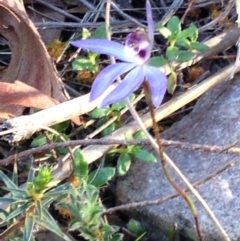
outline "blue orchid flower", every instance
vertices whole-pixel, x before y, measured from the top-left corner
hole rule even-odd
[[[102,39],[95,39],[79,40],[71,42],[72,45],[76,47],[86,49],[96,53],[110,55],[124,62],[119,62],[108,66],[99,73],[94,82],[90,94],[90,101],[92,101],[99,97],[118,77],[126,73],[127,73],[122,82],[118,84],[116,88],[105,97],[99,106],[104,107],[108,105],[125,99],[141,85],[144,81],[148,81],[151,92],[152,104],[157,107],[161,104],[167,88],[167,76],[157,68],[149,65],[148,64],[153,46],[154,36],[154,25],[153,23],[151,6],[149,0],[146,0],[146,8],[148,28],[148,33],[139,29],[135,32],[129,33],[126,37],[124,46],[118,42]]]

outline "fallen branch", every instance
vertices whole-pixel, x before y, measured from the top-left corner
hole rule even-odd
[[[48,144],[17,153],[6,158],[1,160],[0,165],[1,166],[7,165],[15,161],[17,161],[25,157],[36,154],[45,152],[52,149],[67,147],[73,147],[81,145],[87,146],[90,145],[116,145],[114,146],[120,145],[124,146],[133,145],[150,145],[149,139],[135,140],[129,140],[107,139],[87,139],[85,140],[76,140],[54,143]],[[177,141],[161,139],[163,147],[170,147],[189,150],[194,151],[217,153],[226,154],[240,154],[240,148],[229,146],[203,145]]]

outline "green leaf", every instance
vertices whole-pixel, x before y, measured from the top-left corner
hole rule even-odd
[[[192,42],[196,42],[198,38],[198,28],[194,25],[193,24],[189,27],[192,27],[195,31],[193,35],[191,36],[190,37],[190,41]]]
[[[141,149],[136,153],[136,157],[140,160],[146,162],[157,162],[157,160],[155,156],[151,153],[145,150]]]
[[[176,45],[179,46],[189,49],[190,47],[190,41],[186,39],[180,39],[176,41]]]
[[[63,184],[58,186],[57,187],[52,189],[47,193],[45,194],[48,194],[56,192],[63,191],[67,189],[68,191],[70,188],[70,183],[67,182]]]
[[[102,135],[105,136],[111,134],[114,130],[115,132],[116,126],[116,125],[117,124],[113,123],[111,124],[106,128],[102,131]]]
[[[209,50],[209,47],[206,45],[202,43],[196,42],[192,42],[190,45],[191,49],[192,49],[196,50],[200,52],[204,52]]]
[[[171,32],[168,28],[161,25],[158,27],[159,34],[160,33],[164,38],[168,39],[171,35]]]
[[[193,24],[191,24],[188,28],[183,30],[182,32],[177,35],[177,39],[180,40],[193,37],[195,38],[197,33],[198,33],[198,31],[197,27]]]
[[[134,140],[132,133],[132,132],[129,131],[124,133],[124,138],[127,140]]]
[[[24,215],[24,214],[28,208],[29,208],[33,205],[28,204],[30,203],[26,203],[24,204],[10,213],[8,216],[5,221],[7,221],[5,222],[9,221],[19,215]]]
[[[87,177],[88,173],[88,163],[85,158],[80,149],[77,149],[74,153],[74,163],[73,161],[74,176],[81,178],[83,177]]]
[[[4,221],[4,223],[8,215],[8,212],[5,212],[7,211],[1,208],[0,209],[0,218],[1,222]]]
[[[34,139],[31,143],[30,147],[31,146],[32,147],[39,147],[45,145],[47,142],[46,136],[42,134],[40,135],[39,135],[35,138]]]
[[[127,229],[131,232],[138,236],[139,235],[141,235],[144,231],[139,221],[132,219],[131,218],[127,224]]]
[[[56,223],[56,222],[48,211],[44,208],[42,210],[42,215],[43,219],[42,220],[38,219],[35,220],[36,222],[37,223],[48,230],[49,230],[57,235],[63,239],[67,241],[71,241],[71,239],[65,234],[64,234]]]
[[[28,173],[28,177],[27,182],[33,182],[34,178],[34,169],[32,165],[31,166],[29,169]]]
[[[41,201],[37,201],[36,204],[36,210],[38,219],[42,219],[42,209],[44,206],[44,205]]]
[[[16,198],[2,197],[0,197],[0,203],[8,203],[9,204],[14,203],[20,200]]]
[[[108,181],[112,179],[112,178],[115,174],[115,168],[108,167],[104,167],[94,171],[89,174],[89,180],[88,182],[93,185],[97,187],[101,186],[107,183]]]
[[[135,133],[134,138],[134,139],[139,140],[146,139],[147,138],[144,132],[143,131],[139,131]]]
[[[167,48],[166,52],[166,56],[168,60],[169,61],[173,61],[177,59],[179,53],[179,49],[176,47],[171,47],[171,46]]]
[[[157,56],[150,58],[150,60],[148,64],[155,67],[160,67],[166,65],[168,63],[166,59],[162,56]]]
[[[180,51],[178,56],[177,60],[179,63],[183,63],[189,61],[193,58],[194,54],[190,51]]]
[[[119,176],[122,176],[126,174],[130,167],[131,163],[131,159],[130,155],[126,153],[122,153],[119,157],[117,163],[117,172]]]
[[[136,145],[131,145],[127,146],[126,150],[127,148],[127,153],[130,154],[135,155],[140,149],[140,147]]]
[[[123,234],[117,233],[118,234],[111,235],[111,237],[109,241],[119,241],[123,240]]]
[[[115,103],[110,107],[111,111],[118,111],[118,112],[124,108],[125,106],[126,108],[126,100],[125,100]]]
[[[88,29],[84,28],[82,30],[82,39],[89,39],[87,38],[91,37],[91,33]]]
[[[16,189],[18,189],[18,187],[14,184],[10,178],[9,179],[7,175],[5,175],[0,169],[0,177],[6,186],[6,187]]]
[[[62,122],[57,124],[52,127],[53,129],[60,133],[63,133],[64,134],[66,130],[69,126],[70,121],[69,123],[69,121],[64,121],[66,122]]]
[[[98,119],[96,118],[101,118],[108,115],[110,112],[111,114],[111,111],[109,107],[107,108],[97,108],[93,110],[90,114],[91,118]]]
[[[35,223],[35,217],[33,216],[27,215],[25,220],[23,232],[23,241],[30,241],[32,237],[34,225]]]
[[[112,111],[119,111],[123,109],[123,108],[127,106],[127,104],[126,100],[124,100],[113,104],[110,108]],[[129,97],[129,98],[131,102],[135,99],[135,95],[133,94],[132,93]]]
[[[94,73],[96,72],[96,65],[95,61],[93,62],[92,60],[85,58],[77,58],[79,59],[75,59],[72,63],[72,67],[74,71],[75,70],[79,71],[87,69],[88,70]]]
[[[175,74],[174,72],[170,74],[168,78],[168,89],[167,87],[168,93],[173,94],[177,85],[177,79],[176,72]]]
[[[181,31],[181,24],[179,18],[175,16],[173,16],[169,21],[167,24],[167,28],[169,29],[172,34],[176,35],[180,33]]]
[[[44,198],[48,198],[51,199],[48,203],[49,203],[55,200],[59,200],[65,196],[69,194],[69,188],[68,190],[64,190],[51,192],[48,192],[44,194]],[[47,199],[43,200],[45,201]],[[47,202],[43,202],[45,203]]]
[[[11,192],[12,196],[15,198],[21,199],[22,198],[26,198],[27,195],[25,190],[23,190],[18,188],[2,187],[2,189],[6,190],[10,192]]]
[[[104,23],[103,25],[101,25],[98,27],[96,29],[92,34],[92,38],[96,39],[100,39],[107,38],[106,29],[106,27]]]

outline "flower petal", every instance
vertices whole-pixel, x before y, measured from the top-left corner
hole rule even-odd
[[[128,34],[125,40],[125,46],[124,50],[125,52],[125,56],[129,56],[128,57],[133,60],[131,61],[139,65],[141,65],[147,62],[149,59],[151,55],[152,47],[152,45],[150,41],[146,32],[139,30]]]
[[[158,107],[161,103],[165,94],[167,89],[167,85],[168,81],[166,75],[163,73],[157,68],[152,66],[147,66],[147,65],[143,67],[143,68],[146,80],[147,81],[148,81],[151,91],[153,105],[156,107]]]
[[[124,47],[125,46],[117,42],[104,39],[88,39],[86,40],[82,40],[72,41],[71,44],[76,47],[86,49],[100,54],[104,54],[116,57],[118,59],[127,62],[132,62],[126,55],[125,57]]]
[[[147,17],[148,29],[148,34],[149,40],[150,40],[152,45],[153,45],[154,35],[154,24],[152,16],[152,10],[151,5],[149,1],[150,0],[147,0],[146,3],[146,13]]]
[[[136,67],[128,73],[121,83],[104,99],[100,105],[100,107],[104,107],[110,104],[121,101],[125,99],[136,89],[141,85],[144,79],[144,75],[142,67]]]
[[[108,66],[101,71],[96,78],[92,86],[92,88],[90,94],[90,101],[92,101],[94,100],[102,94],[108,87],[108,86],[112,84],[116,78],[126,72],[127,72],[136,66],[136,64],[128,63],[117,63]]]

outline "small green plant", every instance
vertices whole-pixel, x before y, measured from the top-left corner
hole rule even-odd
[[[122,176],[126,174],[130,167],[131,163],[131,161],[135,158],[139,159],[141,161],[152,163],[158,162],[155,156],[150,152],[136,145],[129,145],[129,146],[117,148],[109,152],[109,154],[116,153],[120,154],[119,155],[117,162],[117,172],[119,176]],[[128,135],[127,134],[126,139],[131,140],[136,139],[140,139],[144,138],[143,133],[139,132],[134,135],[135,136]]]
[[[96,187],[99,187],[105,184],[113,178],[115,174],[115,168],[111,167],[102,167],[93,171],[89,173],[88,164],[85,158],[82,154],[80,150],[76,150],[74,153],[74,164],[73,162],[74,168],[74,177],[75,177],[80,181],[78,182],[86,181],[87,183],[92,185]]]
[[[111,118],[116,116],[117,118],[114,122],[104,129],[101,134],[104,136],[105,136],[111,133],[121,126],[120,111],[124,108],[126,107],[126,101],[120,101],[120,102],[112,104],[113,105],[103,108],[97,108],[90,113],[90,116],[94,119],[101,119],[101,122],[100,122],[102,125],[111,119]],[[131,94],[129,98],[132,102],[135,98],[135,94]]]
[[[0,235],[1,240],[5,238],[6,236],[15,240],[15,239],[26,241],[34,240],[34,227],[37,225],[47,229],[68,241],[71,239],[64,233],[61,230],[54,219],[51,215],[48,210],[49,205],[54,201],[57,201],[65,197],[69,190],[69,183],[61,185],[49,191],[48,190],[48,186],[52,179],[52,172],[51,168],[45,167],[40,167],[37,175],[35,178],[33,168],[30,168],[26,187],[23,189],[17,186],[16,179],[14,182],[0,170],[0,177],[6,186],[2,188],[10,193],[11,197],[0,197],[0,203],[7,203],[10,207],[9,211],[0,210],[2,222],[7,224],[8,228]]]
[[[117,233],[120,229],[117,227],[108,225],[102,220],[101,214],[104,210],[104,207],[100,204],[99,199],[99,192],[98,188],[92,185],[87,183],[86,181],[82,180],[79,185],[71,193],[68,202],[59,202],[58,207],[68,210],[72,218],[71,222],[69,224],[69,230],[76,231],[80,231],[80,235],[87,240],[94,241],[118,241],[122,240],[122,234]]]
[[[78,179],[78,185],[73,189],[68,197],[68,201],[61,202],[57,203],[59,208],[64,209],[68,211],[73,218],[69,224],[69,230],[79,231],[81,236],[90,241],[118,241],[122,240],[123,236],[122,234],[118,233],[119,228],[115,226],[111,226],[104,222],[101,215],[104,210],[103,206],[99,200],[99,192],[98,187],[110,180],[115,173],[114,168],[100,168],[97,172],[93,172],[89,174],[87,161],[79,150],[74,153],[74,177]]]
[[[159,33],[163,35],[169,42],[169,46],[166,51],[166,57],[168,62],[174,61],[175,60],[180,63],[186,62],[192,59],[193,57],[193,50],[201,51],[205,51],[209,49],[208,48],[207,46],[197,41],[198,37],[198,31],[197,27],[193,24],[192,24],[187,28],[183,30],[182,30],[180,21],[178,17],[175,16],[171,18],[166,27],[161,25],[158,28]]]
[[[181,24],[179,18],[174,15],[169,21],[166,26],[158,25],[157,28],[159,32],[162,36],[168,40],[168,46],[165,53],[165,57],[161,56],[151,57],[149,64],[155,66],[162,66],[166,64],[169,64],[171,71],[171,73],[168,79],[168,92],[173,93],[176,87],[177,75],[171,66],[170,62],[175,61],[179,63],[183,63],[188,61],[192,59],[194,55],[193,50],[201,52],[209,50],[208,46],[197,41],[198,37],[198,30],[196,26],[192,24],[186,29],[182,30]]]
[[[40,226],[56,234],[67,241],[71,240],[60,228],[54,218],[49,212],[48,209],[51,203],[55,202],[57,207],[65,210],[73,217],[68,227],[70,232],[72,230],[79,231],[81,236],[90,241],[118,241],[122,240],[123,235],[118,232],[119,228],[105,223],[101,217],[104,208],[99,199],[99,186],[107,183],[115,175],[115,168],[104,167],[89,173],[87,162],[80,150],[74,151],[74,160],[73,164],[74,168],[74,176],[78,181],[78,185],[74,186],[68,182],[50,190],[49,185],[53,179],[52,172],[52,168],[48,167],[40,167],[37,175],[35,177],[33,168],[30,168],[26,187],[23,189],[17,186],[17,182],[16,175],[13,175],[13,181],[0,170],[0,177],[5,185],[4,190],[8,191],[11,195],[10,197],[0,197],[0,202],[10,204],[10,211],[0,210],[0,215],[1,221],[7,224],[9,228],[0,235],[1,240],[7,236],[12,240],[27,241],[34,240],[34,236],[36,227]]]
[[[127,228],[129,231],[139,237],[136,239],[135,240],[135,241],[139,241],[145,236],[146,232],[145,233],[142,227],[140,222],[134,219],[130,219],[128,223],[127,224]]]

